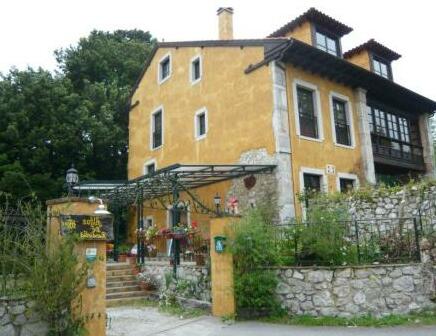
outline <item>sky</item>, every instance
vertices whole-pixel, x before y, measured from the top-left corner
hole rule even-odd
[[[24,70],[27,66],[56,70],[56,62],[53,54],[54,50],[76,44],[81,37],[86,37],[92,29],[112,31],[118,29],[140,29],[151,32],[158,40],[173,41],[208,39],[216,39],[218,34],[216,10],[224,5],[234,7],[234,38],[262,38],[310,8],[314,7],[355,29],[342,39],[342,49],[346,51],[372,38],[404,56],[393,63],[393,75],[396,82],[436,101],[436,89],[434,83],[436,76],[436,66],[433,64],[436,52],[434,16],[436,1],[424,0],[407,1],[401,0],[367,0],[363,1],[343,0],[232,0],[117,0],[37,0],[1,0],[0,5],[0,72],[6,73],[13,66]]]

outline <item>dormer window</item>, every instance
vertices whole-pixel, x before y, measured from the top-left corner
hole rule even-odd
[[[373,57],[372,62],[372,66],[374,73],[375,73],[387,79],[390,79],[391,76],[390,75],[389,65],[387,62],[383,62],[383,61],[376,57]]]
[[[333,36],[317,30],[315,36],[315,45],[317,48],[335,56],[340,56],[339,40]]]

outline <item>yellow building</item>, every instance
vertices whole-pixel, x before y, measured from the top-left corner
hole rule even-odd
[[[223,200],[223,208],[231,197],[237,198],[241,209],[269,200],[277,210],[277,220],[282,222],[301,214],[302,205],[298,201],[296,195],[308,188],[327,191],[339,191],[365,184],[375,184],[378,178],[424,174],[433,175],[433,156],[429,126],[429,118],[436,109],[436,103],[395,83],[393,79],[391,62],[399,58],[398,54],[373,40],[344,53],[341,47],[341,37],[351,32],[351,28],[312,8],[265,38],[246,40],[233,39],[232,8],[220,8],[218,12],[219,24],[219,39],[204,41],[163,42],[156,45],[132,94],[129,116],[129,145],[128,178],[132,180],[177,163],[186,164],[272,164],[276,167],[272,175],[257,176],[247,183],[247,179],[231,180],[194,190],[200,199],[212,201],[217,192]],[[169,214],[165,211],[145,208],[143,215],[147,222],[161,227],[169,225]],[[200,221],[207,232],[207,216],[188,213],[186,221]],[[129,237],[133,240],[136,225],[132,223]]]

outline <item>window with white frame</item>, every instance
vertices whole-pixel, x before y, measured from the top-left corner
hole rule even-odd
[[[320,108],[320,101],[318,89],[315,85],[298,80],[294,81],[294,108],[296,112],[296,118],[297,134],[303,137],[310,139],[323,140],[322,119]]]
[[[358,188],[358,179],[357,175],[353,174],[345,173],[338,173],[337,178],[337,190],[341,192],[341,193],[345,193],[349,192]]]
[[[195,113],[195,121],[194,119],[195,125],[195,138],[198,140],[203,138],[207,136],[206,135],[208,130],[208,125],[207,110],[204,108]]]
[[[333,137],[335,144],[350,147],[354,146],[354,139],[351,108],[348,97],[340,95],[335,93],[331,93],[330,96],[331,111],[332,125]]]
[[[145,219],[145,227],[148,228],[153,226],[154,224],[154,220],[153,216],[147,216]]]
[[[163,110],[164,109],[160,108],[159,109],[152,113],[151,120],[151,147],[152,149],[156,149],[162,146],[163,144]]]
[[[199,56],[197,56],[192,59],[190,69],[190,79],[192,84],[194,84],[201,80],[202,74],[202,64],[201,57]]]
[[[158,74],[158,79],[159,83],[161,83],[168,79],[170,77],[171,73],[171,58],[170,54],[167,54],[161,59],[159,63]]]
[[[147,161],[144,165],[144,175],[153,174],[156,170],[156,161],[154,160],[149,160],[151,161]]]

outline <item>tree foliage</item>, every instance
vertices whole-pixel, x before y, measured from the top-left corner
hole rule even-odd
[[[21,71],[13,69],[0,77],[0,190],[7,192],[18,198],[33,192],[42,200],[59,196],[62,191],[65,171],[71,163],[75,164],[82,179],[126,179],[128,127],[127,104],[130,92],[154,43],[150,33],[137,30],[118,30],[114,32],[92,31],[88,37],[80,39],[77,45],[55,51],[56,58],[59,64],[59,71],[55,74],[40,68]]]

